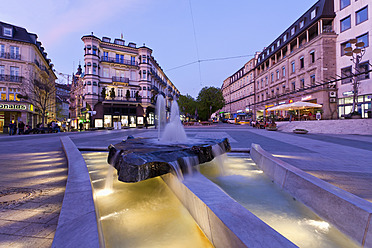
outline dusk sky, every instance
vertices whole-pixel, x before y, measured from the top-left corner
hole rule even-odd
[[[112,38],[120,38],[122,33],[126,43],[133,42],[140,46],[144,44],[153,50],[153,55],[169,78],[184,95],[189,94],[195,98],[201,88],[207,86],[221,87],[223,80],[240,68],[251,58],[256,51],[260,51],[267,46],[317,1],[315,0],[288,0],[284,1],[272,0],[261,1],[255,0],[224,1],[186,0],[41,0],[0,0],[2,2],[0,10],[1,21],[26,28],[28,32],[36,33],[45,48],[57,71],[68,74],[75,72],[79,61],[83,65],[83,44],[81,37],[92,32],[98,37],[106,36]],[[230,59],[200,62],[200,73],[198,60],[224,58],[246,56],[236,59]],[[192,64],[176,69],[171,69],[188,63]],[[195,32],[192,26],[194,20]]]

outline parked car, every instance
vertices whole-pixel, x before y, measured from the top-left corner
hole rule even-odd
[[[226,121],[230,124],[235,124],[235,119],[229,119]]]

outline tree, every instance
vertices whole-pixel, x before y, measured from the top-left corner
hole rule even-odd
[[[42,118],[42,123],[45,124],[45,120],[49,112],[54,112],[56,105],[56,89],[54,81],[50,81],[43,79],[38,80],[33,77],[31,73],[26,83],[22,89],[22,98],[27,99],[30,103],[34,105],[35,108],[39,110]]]
[[[116,89],[112,88],[111,87],[110,94],[111,99],[114,99],[116,97],[115,90]]]
[[[178,98],[178,103],[180,111],[184,113],[187,116],[193,116],[195,112],[196,107],[196,103],[195,99],[191,96],[187,94],[184,96],[185,95],[180,95],[179,100]]]
[[[104,100],[106,97],[106,89],[107,88],[103,87],[101,92],[101,96]]]
[[[135,97],[138,102],[141,98],[140,94],[139,96],[139,91],[136,91],[135,96]]]
[[[203,88],[202,88],[198,95],[197,100],[197,107],[199,116],[201,120],[207,120],[210,118],[211,114],[225,106],[225,101],[221,91],[220,88],[214,87],[205,87]]]
[[[128,89],[126,92],[126,97],[128,101],[130,97],[130,91]]]

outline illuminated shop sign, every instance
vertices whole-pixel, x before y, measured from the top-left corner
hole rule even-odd
[[[307,95],[309,96],[302,97],[301,100],[302,101],[311,100],[312,99],[312,95]]]
[[[8,104],[0,104],[0,109],[19,110],[25,110],[27,109],[26,105],[22,105]]]

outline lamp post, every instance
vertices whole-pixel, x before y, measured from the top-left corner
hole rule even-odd
[[[349,40],[348,43],[350,46],[344,48],[345,54],[347,56],[351,57],[351,61],[353,62],[354,66],[355,73],[353,75],[353,100],[352,112],[353,114],[356,110],[356,105],[358,93],[358,87],[359,85],[358,78],[357,74],[359,74],[359,64],[362,58],[365,53],[365,43],[361,41],[359,43],[358,40],[354,38]]]

